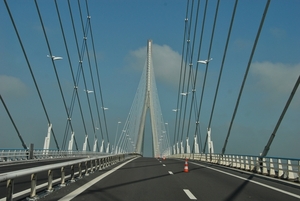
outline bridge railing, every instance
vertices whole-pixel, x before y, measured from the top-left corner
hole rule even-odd
[[[20,160],[39,159],[54,158],[71,157],[98,156],[99,154],[104,155],[108,155],[107,153],[103,153],[86,151],[68,151],[52,150],[36,149],[32,150],[32,153],[30,150],[22,149],[0,149],[0,162],[18,161]]]
[[[271,157],[265,157],[261,158],[260,156],[240,155],[231,155],[211,154],[178,154],[169,156],[171,158],[184,158],[202,161],[221,165],[240,169],[257,173],[277,178],[285,179],[293,181],[300,182],[300,159],[285,158]]]
[[[104,169],[109,166],[121,161],[137,156],[137,154],[119,154],[117,155],[111,155],[101,156],[95,157],[97,156],[87,158],[74,160],[66,162],[58,163],[26,169],[4,173],[0,175],[0,182],[6,181],[7,185],[7,197],[0,199],[1,200],[13,200],[14,194],[14,180],[23,176],[32,175],[30,177],[30,192],[28,195],[28,200],[35,200],[37,193],[37,175],[43,172],[47,172],[48,178],[48,182],[45,189],[45,185],[40,186],[43,188],[48,192],[51,192],[53,189],[53,183],[59,183],[61,187],[66,185],[66,180],[69,178],[70,182],[75,181],[75,178],[80,178],[91,173]],[[59,169],[61,177],[53,181],[53,171]],[[71,174],[67,176],[66,173],[66,168],[70,168]],[[78,172],[75,172],[75,168],[78,168]],[[19,196],[27,192],[21,192]]]

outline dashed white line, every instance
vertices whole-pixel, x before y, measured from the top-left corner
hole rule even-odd
[[[173,173],[174,172],[168,171],[168,172],[171,176]]]
[[[164,163],[163,166],[166,166]]]
[[[197,200],[197,198],[189,191],[191,190],[185,189],[183,189],[183,190],[191,200]]]

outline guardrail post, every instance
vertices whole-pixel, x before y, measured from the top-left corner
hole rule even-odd
[[[81,163],[78,164],[79,174],[79,178],[82,178],[82,170]]]
[[[293,169],[292,165],[291,160],[288,160],[287,166],[288,164],[287,171],[288,171],[287,176],[289,180],[291,180],[296,179]]]
[[[98,169],[98,164],[97,159],[94,160],[95,164],[95,171],[99,170]]]
[[[101,167],[101,163],[102,161],[100,157],[98,160],[98,167],[99,165],[98,169],[99,171],[103,169]]]
[[[232,157],[232,167],[236,168],[234,167],[236,167],[236,162],[234,154]]]
[[[52,170],[48,170],[48,185],[47,190],[48,192],[52,192],[53,188],[52,190],[53,176],[53,171]]]
[[[244,170],[245,168],[245,160],[243,156],[241,156],[241,167],[240,168]]]
[[[88,170],[88,162],[86,160],[85,165],[85,176],[88,176],[89,175]]]
[[[70,169],[71,167],[71,182],[74,182],[75,180],[75,175],[74,170],[75,172],[74,168],[75,170],[74,165],[71,165]]]
[[[256,165],[255,167],[254,160],[254,159],[251,155],[250,160],[250,171],[255,171]]]
[[[103,161],[103,169],[107,168],[106,167],[106,160],[108,159],[104,158]]]
[[[60,186],[65,186],[66,185],[65,182],[65,168],[63,167],[61,167],[61,182]]]
[[[245,170],[248,170],[249,172],[250,168],[249,164],[249,160],[248,156],[245,156]]]
[[[8,180],[7,181],[7,187],[6,185],[7,189],[7,195],[6,200],[8,201],[12,201],[13,199],[14,185],[14,180],[12,179]]]
[[[240,156],[236,156],[236,168],[240,168],[241,167]]]
[[[93,173],[94,172],[93,169],[93,160],[90,160],[90,172]]]
[[[33,159],[34,156],[33,155],[34,144],[31,143],[30,145],[29,154],[29,159]]]
[[[37,178],[37,174],[31,174],[31,187],[30,198],[32,198],[36,196],[36,188]]]
[[[102,159],[100,157],[99,162],[99,170],[102,170]]]
[[[284,177],[284,174],[282,164],[281,159],[278,159],[278,176],[279,178]]]
[[[262,174],[267,175],[268,174],[267,167],[266,158],[263,158],[262,161]]]
[[[274,177],[275,176],[275,172],[273,160],[274,159],[270,158],[270,165],[269,176],[273,176]]]

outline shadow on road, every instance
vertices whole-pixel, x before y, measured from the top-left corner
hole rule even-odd
[[[253,179],[254,175],[250,175],[247,179],[248,180],[246,180],[234,191],[227,197],[223,200],[226,201],[231,201],[236,199],[236,198],[243,190],[249,182],[249,181]]]

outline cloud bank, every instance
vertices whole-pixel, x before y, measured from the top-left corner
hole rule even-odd
[[[13,98],[17,98],[25,96],[28,92],[28,89],[24,83],[18,78],[10,76],[4,75],[0,75],[0,94],[6,97]]]
[[[169,85],[177,87],[179,82],[179,77],[181,61],[181,55],[170,48],[169,46],[165,45],[161,45],[153,44],[152,47],[152,56],[155,75],[155,77],[157,81],[165,83]],[[142,70],[145,64],[146,60],[146,47],[144,47],[134,51],[130,51],[130,55],[131,67],[137,70]]]
[[[297,79],[300,74],[300,63],[298,64],[292,65],[280,63],[262,62],[256,62],[252,64],[251,69],[252,74],[258,79],[257,83],[259,88],[261,89],[268,92],[280,95],[291,93]]]

